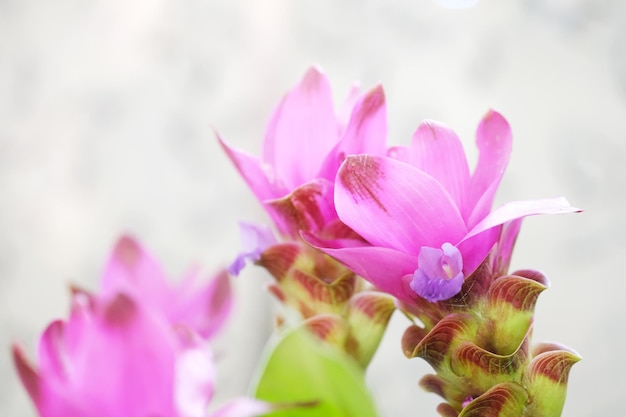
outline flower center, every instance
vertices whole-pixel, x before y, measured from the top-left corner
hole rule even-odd
[[[448,299],[455,295],[460,291],[464,281],[462,253],[453,245],[447,242],[441,246],[441,249],[430,247],[422,247],[418,256],[418,267],[414,273],[413,278],[410,284],[410,288],[423,298],[431,302],[439,301]]]
[[[451,265],[444,260],[443,260],[441,268],[445,275],[444,280],[447,277],[448,280],[452,279],[455,275],[454,269],[453,269]]]

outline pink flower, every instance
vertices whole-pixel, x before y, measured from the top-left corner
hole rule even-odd
[[[394,158],[371,155],[360,155],[348,157],[339,170],[335,190],[335,203],[339,218],[370,244],[347,240],[323,240],[309,233],[305,235],[309,242],[336,258],[381,289],[409,302],[414,293],[432,302],[450,298],[460,291],[464,278],[470,275],[486,257],[498,239],[503,224],[535,214],[564,213],[579,211],[562,198],[529,201],[511,202],[491,212],[494,196],[507,165],[511,148],[511,132],[507,121],[495,111],[488,111],[477,129],[477,143],[480,153],[477,167],[471,176],[460,140],[452,130],[440,124],[430,121],[423,122],[414,134],[410,148],[399,147],[389,150]]]
[[[107,298],[97,297],[81,292],[74,292],[72,299],[72,307],[69,320],[52,322],[40,337],[37,369],[30,363],[19,346],[13,346],[13,356],[20,378],[42,417],[144,417],[151,416],[174,417],[207,417],[206,408],[213,394],[214,366],[212,356],[204,342],[184,327],[173,328],[165,317],[127,294],[119,293]],[[258,403],[254,411],[247,405],[248,413],[216,413],[220,416],[251,416],[269,411],[269,406]],[[242,400],[242,407],[249,403],[257,403],[253,400]]]
[[[188,274],[176,285],[169,281],[156,261],[136,240],[129,236],[123,236],[117,242],[105,270],[101,283],[101,295],[108,296],[121,292],[132,295],[138,302],[145,303],[158,310],[165,315],[171,324],[183,324],[208,339],[221,328],[232,307],[232,296],[229,278],[226,271],[222,271],[204,284],[198,284],[198,274],[196,270]]]
[[[286,95],[273,114],[266,131],[261,158],[255,157],[231,147],[220,137],[220,143],[242,176],[283,234],[297,238],[300,229],[319,231],[337,219],[333,203],[333,185],[338,168],[346,155],[364,153],[385,154],[386,122],[384,93],[381,86],[376,86],[363,95],[358,96],[358,89],[354,88],[345,103],[345,108],[338,117],[333,107],[332,93],[328,79],[317,67],[309,69],[301,81]]]

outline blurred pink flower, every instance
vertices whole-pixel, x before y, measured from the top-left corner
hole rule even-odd
[[[122,236],[116,244],[103,275],[100,291],[103,296],[109,296],[121,292],[131,295],[139,302],[148,304],[166,316],[171,324],[182,324],[192,329],[205,338],[209,338],[219,330],[225,321],[232,307],[232,293],[228,274],[223,270],[205,283],[199,284],[197,271],[189,272],[177,285],[169,281],[155,259],[131,236]]]
[[[270,215],[281,233],[293,237],[298,237],[299,230],[319,230],[337,219],[333,203],[333,185],[338,168],[347,155],[363,153],[385,154],[386,126],[385,99],[383,89],[379,84],[361,96],[355,86],[350,93],[338,115],[334,109],[330,84],[327,78],[318,68],[311,67],[301,81],[285,96],[272,115],[265,135],[262,154],[260,158],[232,148],[220,137],[221,145],[248,185]]]
[[[495,194],[507,166],[511,149],[511,134],[508,122],[496,111],[488,111],[477,129],[477,143],[480,153],[477,167],[471,176],[461,142],[452,130],[440,124],[429,121],[422,123],[414,134],[410,147],[397,147],[389,150],[394,158],[371,155],[360,155],[348,157],[339,170],[335,192],[335,203],[339,218],[370,244],[349,240],[323,240],[309,233],[304,235],[309,242],[341,261],[382,290],[390,293],[407,302],[412,296],[411,291],[432,302],[450,298],[459,292],[465,278],[471,274],[486,257],[498,239],[501,225],[530,215],[579,211],[562,198],[542,200],[511,202],[491,212]]]
[[[119,293],[106,298],[96,297],[83,292],[75,292],[72,297],[72,306],[69,320],[52,322],[40,337],[37,368],[30,363],[19,346],[13,345],[13,356],[20,378],[42,417],[145,417],[150,416],[173,417],[209,417],[206,409],[214,390],[214,366],[212,356],[204,341],[183,326],[172,327],[165,317],[145,304],[137,302],[130,295]],[[227,407],[214,416],[250,416],[265,413],[271,408],[266,404],[246,399],[241,401],[240,409],[229,413]]]

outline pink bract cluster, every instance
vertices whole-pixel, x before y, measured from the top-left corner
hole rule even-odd
[[[237,399],[211,414],[206,411],[213,395],[215,371],[213,357],[208,345],[209,340],[223,325],[230,311],[232,298],[228,275],[223,271],[205,283],[197,283],[197,273],[190,274],[175,286],[169,283],[157,262],[131,237],[122,237],[118,242],[103,275],[100,291],[95,295],[75,288],[71,296],[71,311],[68,319],[53,321],[40,337],[36,366],[29,361],[21,347],[14,344],[13,353],[19,376],[42,417],[141,417],[152,416],[175,417],[242,417],[263,414],[270,410],[269,405],[252,399]]]
[[[477,167],[471,172],[460,140],[453,130],[435,121],[424,121],[416,130],[409,146],[387,147],[386,104],[382,86],[376,86],[361,95],[354,88],[339,113],[334,110],[328,78],[319,69],[311,67],[300,82],[285,97],[273,114],[266,132],[261,159],[230,147],[220,138],[222,145],[248,185],[268,212],[280,232],[288,239],[302,239],[340,261],[378,288],[408,303],[417,295],[431,302],[449,299],[460,291],[464,281],[482,262],[497,242],[502,228],[527,216],[542,214],[557,214],[577,211],[564,198],[511,202],[496,209],[492,208],[495,195],[508,163],[512,144],[511,128],[505,118],[494,110],[488,111],[477,128],[476,141],[480,153]],[[260,247],[246,252],[252,260],[267,247]],[[267,242],[259,231],[252,240]]]

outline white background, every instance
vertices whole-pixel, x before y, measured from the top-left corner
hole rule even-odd
[[[34,408],[18,383],[9,356],[9,343],[20,340],[33,354],[38,334],[51,319],[66,315],[68,282],[94,289],[109,251],[119,233],[130,230],[156,254],[172,277],[179,277],[191,263],[201,263],[209,274],[230,260],[238,248],[237,220],[267,220],[216,144],[211,125],[239,147],[258,152],[270,110],[313,62],[326,69],[339,101],[355,78],[365,87],[382,81],[388,98],[390,144],[406,143],[423,118],[437,119],[456,129],[474,159],[474,128],[489,107],[503,112],[514,129],[514,153],[496,202],[564,195],[584,214],[526,219],[513,261],[515,268],[533,268],[545,271],[553,286],[539,298],[534,340],[555,340],[575,348],[584,359],[572,369],[564,417],[621,415],[623,406],[626,301],[624,272],[626,237],[624,169],[626,157],[626,5],[620,0],[530,0],[514,2],[484,0],[470,10],[446,10],[427,0],[348,1],[310,0],[222,1],[124,0],[0,0],[0,351],[0,416],[34,416]],[[261,270],[249,268],[237,280],[237,312],[216,346],[222,365],[216,402],[244,393],[261,349],[271,331],[273,302],[263,287],[269,279]],[[434,416],[438,397],[421,392],[416,382],[430,368],[419,359],[407,360],[400,353],[399,338],[407,322],[397,314],[367,376],[383,416]]]

